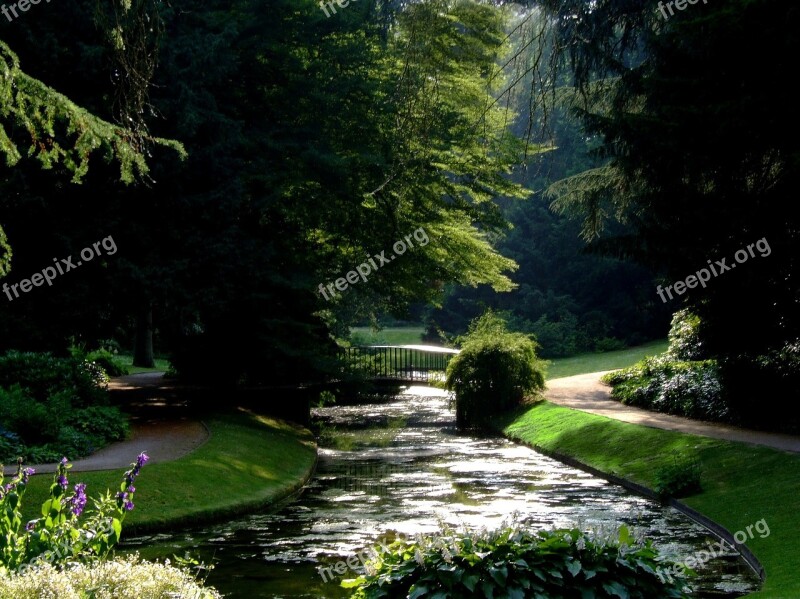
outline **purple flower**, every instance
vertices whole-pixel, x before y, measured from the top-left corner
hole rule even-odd
[[[74,494],[70,501],[71,509],[72,513],[76,516],[80,516],[84,509],[87,501],[87,497],[85,493],[86,483],[80,483],[75,485],[74,490]]]
[[[124,503],[124,506],[127,511],[131,511],[134,509],[134,505],[132,501],[129,500]]]
[[[60,463],[62,466],[66,466],[68,463],[68,458],[63,456],[60,462]]]
[[[35,526],[37,521],[35,520],[30,520],[26,525],[25,529],[26,531],[30,531],[33,530]]]
[[[67,490],[66,489],[68,485],[68,481],[67,477],[62,474],[58,476],[57,480],[57,484],[62,487],[63,490]]]
[[[140,453],[137,459],[137,468],[140,469],[148,460],[149,462],[149,457],[146,453],[142,452],[143,453]]]
[[[22,484],[27,484],[30,476],[34,474],[35,473],[35,469],[31,468],[24,468],[22,471],[22,475],[21,480]]]

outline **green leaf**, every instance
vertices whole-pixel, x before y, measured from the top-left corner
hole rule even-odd
[[[469,574],[464,576],[461,582],[469,591],[473,592],[477,583],[481,578],[476,574]]]
[[[615,581],[608,583],[603,583],[603,587],[609,595],[615,596],[621,599],[629,599],[629,594],[625,587]]]
[[[567,569],[573,577],[576,577],[582,568],[581,562],[577,560],[574,560],[566,563]]]
[[[416,599],[425,595],[428,593],[427,587],[415,585],[409,590],[408,599]]]
[[[508,576],[508,572],[506,566],[500,567],[494,567],[489,570],[490,575],[494,580],[500,587],[505,587]]]
[[[622,525],[619,530],[619,543],[622,545],[632,545],[635,543],[635,539],[626,525]]]
[[[61,502],[59,499],[52,498],[45,501],[42,505],[41,512],[43,516],[51,518],[57,516],[62,507]]]

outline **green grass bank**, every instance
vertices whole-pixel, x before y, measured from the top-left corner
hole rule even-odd
[[[207,442],[191,453],[175,461],[145,465],[136,484],[136,508],[125,518],[125,533],[163,530],[231,516],[275,503],[301,488],[311,475],[316,461],[316,447],[313,436],[309,431],[296,425],[243,411],[211,416],[205,421],[211,434]],[[96,496],[108,489],[117,490],[125,469],[70,474],[70,483],[86,482],[89,496]],[[24,510],[27,518],[35,518],[52,482],[52,474],[33,476],[25,497]]]
[[[771,534],[762,540],[758,535],[747,544],[765,568],[767,579],[762,590],[749,596],[763,598],[789,599],[800,597],[800,554],[796,551],[800,527],[800,456],[781,451],[634,425],[542,402],[498,420],[498,426],[511,438],[548,452],[567,456],[606,473],[618,476],[653,489],[657,470],[671,463],[675,455],[696,457],[702,465],[703,492],[682,501],[734,533],[765,519]],[[631,359],[638,351],[660,352],[656,343],[644,348],[570,359],[566,367],[555,364],[549,373],[577,374],[629,366],[642,356]]]

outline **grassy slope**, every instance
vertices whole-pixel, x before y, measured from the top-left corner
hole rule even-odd
[[[356,327],[351,329],[351,333],[357,333],[360,340],[367,344],[374,345],[410,345],[422,343],[422,337],[424,333],[424,327],[402,327],[386,328],[376,332],[372,331],[369,327]]]
[[[800,529],[800,493],[800,455],[627,424],[545,403],[541,403],[516,415],[509,415],[501,425],[509,436],[542,449],[568,455],[605,472],[613,473],[652,488],[656,469],[671,462],[673,454],[696,455],[702,463],[704,492],[683,501],[735,533],[765,518],[771,534],[763,540],[757,535],[748,545],[765,567],[768,579],[762,591],[751,596],[787,599],[800,596],[800,557],[795,550]],[[630,365],[632,352],[626,351],[582,358],[584,373]],[[578,373],[574,357],[566,368],[550,368],[560,377],[563,372]]]
[[[668,345],[666,340],[662,340],[635,347],[613,352],[585,354],[569,358],[552,360],[548,368],[547,378],[558,378],[587,373],[618,369],[632,365],[645,357],[665,352]]]
[[[207,422],[212,436],[202,447],[176,461],[146,465],[137,481],[136,508],[126,519],[126,531],[163,528],[221,517],[268,504],[281,499],[301,486],[310,474],[316,459],[315,441],[309,431],[284,422],[242,412],[211,417]],[[90,496],[96,496],[106,488],[115,489],[121,480],[124,469],[71,474],[71,483],[86,482]],[[33,518],[45,498],[53,475],[33,476],[25,500],[26,517]]]

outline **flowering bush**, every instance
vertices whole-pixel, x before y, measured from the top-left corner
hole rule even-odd
[[[668,335],[669,345],[668,354],[670,358],[680,361],[701,360],[708,357],[705,353],[700,333],[701,321],[699,317],[684,309],[674,313],[671,323],[671,327]]]
[[[543,597],[558,599],[577,597],[646,599],[684,597],[681,582],[663,583],[656,572],[658,554],[649,541],[642,543],[636,541],[625,526],[621,528],[616,540],[597,539],[577,529],[533,532],[522,530],[514,526],[494,532],[452,534],[446,530],[441,539],[402,540],[376,550],[378,556],[367,565],[367,573],[357,578],[343,581],[341,586],[355,589],[354,599],[404,599],[408,597],[448,597],[452,599],[466,599],[476,597],[504,597],[508,598]]]
[[[127,512],[133,509],[134,483],[148,457],[143,452],[125,473],[118,493],[113,496],[109,493],[93,501],[93,508],[85,513],[87,501],[86,485],[78,482],[69,493],[68,471],[70,467],[66,458],[62,459],[54,476],[48,499],[41,507],[42,517],[30,521],[22,527],[21,505],[33,468],[23,468],[20,460],[15,478],[3,487],[2,470],[0,466],[0,574],[24,570],[44,564],[64,564],[74,562],[85,562],[106,557],[120,538],[122,523]]]
[[[60,599],[116,599],[123,597],[142,599],[218,599],[222,596],[213,588],[203,588],[189,572],[166,563],[142,562],[137,555],[87,564],[74,564],[61,568],[46,564],[7,576],[0,576],[0,599],[39,599],[43,597],[56,597]]]
[[[626,404],[656,411],[709,421],[731,422],[737,420],[723,396],[717,363],[711,360],[691,362],[675,361],[666,353],[659,356],[644,359],[632,367],[607,374],[601,380],[613,386],[612,397]]]

